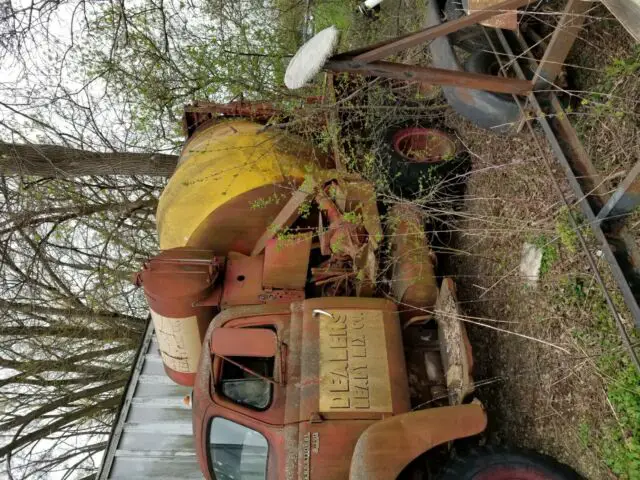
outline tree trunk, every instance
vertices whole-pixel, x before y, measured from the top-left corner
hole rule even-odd
[[[113,152],[109,153],[88,151],[52,145],[18,144],[5,143],[0,141],[0,175],[29,175],[49,177],[74,177],[92,175],[98,176],[119,175],[145,175],[169,177],[175,169],[178,157],[174,155],[143,153]]]

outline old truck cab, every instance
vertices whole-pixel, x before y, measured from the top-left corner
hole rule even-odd
[[[194,390],[193,423],[198,459],[207,479],[267,478],[272,479],[301,478],[343,479],[352,478],[394,478],[417,456],[434,446],[459,437],[477,434],[485,428],[485,417],[481,405],[469,405],[428,410],[430,417],[411,412],[411,400],[400,321],[396,304],[390,300],[375,298],[312,298],[287,305],[238,307],[224,311],[215,318],[207,333]],[[446,416],[452,423],[442,424]],[[394,417],[405,422],[390,422]]]
[[[480,432],[485,426],[485,413],[480,405],[460,405],[472,388],[470,347],[453,303],[446,304],[441,300],[453,296],[453,284],[443,283],[448,295],[439,295],[433,259],[419,210],[409,205],[388,206],[383,223],[374,187],[359,176],[330,168],[330,163],[297,139],[268,132],[259,124],[241,119],[222,120],[205,117],[201,107],[193,118],[186,116],[188,138],[175,173],[161,196],[157,214],[161,253],[148,261],[134,279],[146,292],[166,373],[177,383],[193,386],[193,426],[198,459],[205,477],[212,479],[297,479],[394,478],[416,457],[436,445]],[[454,405],[450,408],[412,412],[420,403],[431,406]],[[434,317],[434,307],[448,314]]]
[[[452,441],[481,433],[487,424],[484,408],[470,397],[474,389],[471,351],[457,303],[453,279],[435,277],[435,261],[419,206],[403,201],[379,203],[374,186],[356,174],[335,170],[327,159],[296,138],[247,119],[216,117],[216,109],[205,104],[195,107],[185,115],[187,139],[176,170],[160,198],[157,219],[161,253],[148,261],[134,278],[148,299],[160,353],[168,376],[176,382],[193,388],[193,431],[198,462],[206,479],[335,480],[388,480],[408,473],[431,473],[432,452],[446,451]],[[572,476],[517,476],[531,468],[531,457],[487,454],[480,464],[465,465],[465,475],[454,469],[446,480],[471,480],[495,478],[477,475],[498,471],[500,479],[525,478],[564,480]],[[259,115],[265,109],[248,111],[247,115]]]

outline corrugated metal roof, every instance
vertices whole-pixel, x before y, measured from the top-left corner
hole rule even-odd
[[[184,397],[191,394],[191,389],[177,385],[166,376],[158,349],[157,341],[153,332],[153,325],[150,321],[124,394],[124,399],[111,434],[102,464],[97,478],[101,480],[110,479],[122,479],[133,480],[152,479],[156,480],[203,479],[196,459],[192,433],[191,410],[184,404]]]

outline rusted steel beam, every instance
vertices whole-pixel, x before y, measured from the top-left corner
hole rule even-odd
[[[528,94],[532,89],[531,81],[502,77],[436,68],[387,62],[364,63],[356,60],[333,61],[327,62],[325,69],[338,72],[345,72],[405,80],[425,81],[435,85],[443,85],[510,94]]]
[[[537,99],[533,91],[528,97],[537,114],[536,118],[541,125],[558,162],[565,172],[566,178],[596,239],[600,242],[601,250],[636,325],[640,330],[640,279],[635,245],[620,231],[605,230],[596,216],[592,203],[594,198],[598,204],[602,199],[591,191],[583,189],[580,166],[588,165],[590,170],[596,171],[580,142],[577,135],[555,95],[551,93],[552,102],[551,115],[547,116]],[[573,214],[569,210],[569,217],[582,246],[593,273],[601,288],[609,309],[619,331],[621,340],[627,351],[636,369],[640,372],[640,360],[632,345],[631,340],[624,323],[599,271],[597,263],[587,245]],[[514,64],[514,68],[519,78],[526,78],[513,52],[504,35],[500,30],[495,30],[504,50]],[[549,165],[545,164],[565,204],[569,205]],[[517,38],[524,50],[528,53],[528,47],[523,38]],[[579,148],[567,148],[568,144],[579,143]],[[536,61],[528,54],[530,60]]]
[[[559,21],[552,35],[551,39],[539,64],[533,80],[537,88],[553,84],[560,72],[568,54],[577,38],[585,20],[585,15],[593,5],[592,1],[584,0],[569,0]]]
[[[616,191],[597,214],[597,220],[609,220],[624,223],[628,215],[640,205],[640,179],[637,178],[640,174],[640,159],[633,167],[618,187]]]
[[[382,42],[366,47],[336,56],[335,59],[353,58],[355,60],[363,62],[374,62],[412,47],[416,46],[440,36],[451,34],[463,28],[468,27],[495,16],[502,12],[519,8],[529,4],[533,0],[507,0],[493,6],[465,15],[458,19],[450,21],[390,40]]]

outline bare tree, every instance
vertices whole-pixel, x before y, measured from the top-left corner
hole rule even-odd
[[[46,177],[75,177],[91,175],[101,176],[116,175],[147,175],[167,177],[171,175],[175,169],[178,156],[155,153],[105,152],[98,152],[76,149],[55,145],[38,145],[5,143],[0,141],[0,174],[11,175],[32,175]]]
[[[176,154],[182,142],[179,119],[183,105],[194,100],[226,101],[236,97],[272,99],[290,95],[281,86],[287,56],[295,51],[297,39],[295,20],[286,29],[290,43],[280,41],[282,17],[291,14],[261,0],[216,0],[212,3],[177,0],[143,0],[135,2],[88,2],[84,0],[0,0],[0,209],[0,467],[0,476],[17,479],[61,477],[67,479],[93,478],[98,453],[102,451],[148,312],[146,304],[127,279],[157,247],[154,214],[160,190],[176,165]]]
[[[83,478],[96,472],[96,454],[101,452],[129,373],[132,357],[146,324],[147,312],[145,302],[129,281],[130,274],[156,247],[153,213],[162,182],[151,178],[124,177],[90,177],[59,179],[20,177],[0,177],[0,364],[3,374],[0,380],[0,456],[4,461],[0,471],[12,478],[46,478],[56,472],[63,478]]]

